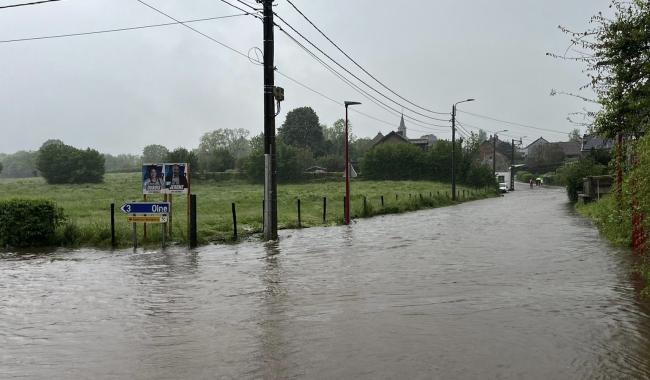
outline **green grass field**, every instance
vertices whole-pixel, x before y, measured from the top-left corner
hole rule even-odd
[[[131,226],[119,209],[124,201],[142,200],[140,174],[107,174],[103,184],[73,185],[49,185],[41,178],[0,180],[0,199],[22,198],[51,200],[64,209],[68,219],[68,235],[73,236],[72,243],[65,244],[102,247],[110,245],[110,203],[116,203],[116,234],[120,246],[128,246],[131,242]],[[240,182],[198,182],[192,184],[192,192],[197,195],[197,210],[198,238],[201,243],[232,241],[233,230],[231,204],[236,203],[239,237],[248,236],[262,231],[262,212],[263,186]],[[351,214],[355,218],[451,205],[449,184],[424,181],[352,181]],[[301,225],[304,227],[341,224],[343,216],[344,181],[336,181],[278,185],[279,229],[298,228],[297,199],[301,200]],[[172,241],[185,242],[187,237],[187,197],[178,194],[173,200]],[[458,187],[461,202],[493,196],[495,192]],[[158,244],[160,236],[160,226],[148,225],[148,237],[145,243]],[[323,197],[327,198],[327,221],[323,221]],[[163,195],[150,195],[148,200],[162,200]],[[142,241],[143,226],[138,226],[139,236]],[[364,195],[368,205],[364,211],[363,202]],[[385,202],[382,208],[381,201],[382,194]]]

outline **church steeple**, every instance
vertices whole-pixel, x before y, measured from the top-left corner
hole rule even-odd
[[[403,113],[402,112],[400,124],[397,131],[402,137],[407,138],[407,132],[405,124],[404,119]]]

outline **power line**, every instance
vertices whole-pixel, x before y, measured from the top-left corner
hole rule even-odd
[[[227,45],[222,42],[217,40],[206,34],[201,32],[196,29],[191,27],[171,16],[148,4],[141,0],[135,0],[159,13],[175,21],[174,24],[180,24],[184,26],[198,34],[236,53],[237,54],[248,58],[247,55]],[[311,91],[316,93],[321,96],[340,105],[343,104],[303,84],[287,75],[280,72],[276,70],[279,74],[294,82]],[[370,118],[388,125],[393,125],[390,123],[359,111],[353,109],[353,111]]]
[[[185,26],[185,27],[222,46],[235,53],[248,59],[249,58],[247,54],[243,53],[232,47],[223,43],[204,33],[188,25],[166,13],[147,3],[142,0],[135,0],[142,4],[158,13],[159,13],[181,25]]]
[[[0,6],[0,9],[12,8],[25,6],[36,5],[53,2],[62,1],[60,0],[40,0],[42,1],[37,1],[26,3],[15,4],[7,5]]]
[[[351,81],[342,74],[325,62],[279,25],[276,24],[280,31],[282,32],[290,39],[300,47],[308,54],[327,69],[329,71],[372,102],[389,113],[392,111],[398,115],[401,113],[398,110],[385,103]],[[450,126],[445,126],[429,123],[407,115],[403,116],[411,120],[411,122],[415,122],[436,127],[447,128]]]
[[[147,25],[99,30],[93,31],[72,33],[55,35],[51,35],[30,37],[6,40],[0,40],[0,43],[8,43],[29,41],[49,39],[53,39],[71,37],[99,34],[117,32],[127,31],[170,26],[181,24],[178,22],[171,22],[169,23],[151,24]],[[246,13],[238,14],[196,19],[184,20],[180,23],[194,23],[214,20],[230,18],[247,15],[250,13]]]
[[[338,62],[320,48],[317,46],[275,12],[274,11],[274,15],[284,23],[288,27],[310,45],[317,50],[323,55],[358,81],[381,96],[393,103],[406,109],[417,115],[433,120],[440,121],[447,121],[449,120],[433,117],[414,110],[403,104],[398,102],[379,91],[360,78]],[[289,32],[282,31],[286,34]],[[277,23],[276,26],[281,27]]]
[[[357,66],[360,69],[383,87],[394,95],[405,101],[410,104],[420,109],[436,114],[446,115],[450,113],[446,112],[442,112],[434,111],[428,108],[422,107],[407,99],[400,95],[382,82],[369,72],[363,67],[347,53],[341,48],[331,39],[317,26],[299,9],[295,5],[291,0],[287,0],[288,3],[310,24],[326,39],[338,50]]]
[[[254,17],[259,19],[262,20],[261,16],[258,15],[245,10],[225,0],[219,0],[222,2],[234,8],[253,16]],[[250,8],[256,12],[260,10],[256,8],[255,8],[248,4],[238,0],[235,0]]]
[[[567,134],[568,132],[561,131],[550,129],[545,128],[541,128],[529,125],[498,119],[490,116],[478,114],[462,110],[458,110],[458,112],[464,113],[472,116],[489,120],[502,123],[504,124],[516,126],[537,130],[556,133],[563,134]]]

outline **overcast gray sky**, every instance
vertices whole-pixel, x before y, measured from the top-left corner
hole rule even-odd
[[[47,138],[58,138],[76,147],[92,147],[107,153],[138,153],[149,143],[195,148],[202,133],[218,128],[246,128],[256,135],[263,130],[262,69],[242,57],[179,25],[165,27],[78,37],[0,44],[0,152],[37,149]],[[417,104],[448,113],[453,102],[473,96],[478,102],[461,105],[464,110],[568,133],[574,127],[565,120],[568,113],[580,110],[585,104],[567,96],[548,96],[552,88],[574,91],[587,81],[579,66],[544,56],[547,51],[564,52],[568,39],[556,27],[561,24],[581,31],[587,27],[590,15],[607,10],[608,0],[293,0],[296,5],[346,51],[381,80]],[[68,0],[47,4],[0,10],[0,40],[143,25],[171,21],[134,0]],[[276,65],[280,71],[337,100],[358,100],[364,103],[358,110],[395,125],[395,127],[352,113],[353,132],[360,137],[396,129],[400,116],[382,110],[345,85],[276,30]],[[250,15],[192,24],[198,29],[244,53],[256,46],[261,48],[262,24]],[[276,122],[279,128],[287,111],[300,106],[313,106],[323,124],[330,125],[345,114],[343,108],[277,75],[276,85],[284,87],[286,98]],[[241,13],[218,0],[144,0],[181,20]],[[276,12],[347,67],[354,68],[283,0],[277,0]],[[529,141],[542,135],[551,141],[565,140],[567,135],[499,124],[461,113],[458,120],[488,130],[509,129],[504,136],[529,136]],[[406,120],[410,138],[429,132],[448,139],[451,130],[417,126]],[[0,5],[24,2],[28,0],[0,0]]]

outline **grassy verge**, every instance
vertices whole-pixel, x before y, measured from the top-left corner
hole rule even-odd
[[[630,212],[625,210],[619,211],[617,207],[615,198],[612,196],[608,196],[598,201],[585,204],[578,203],[576,207],[580,214],[590,219],[595,223],[599,230],[609,241],[618,246],[627,247],[631,247],[631,233],[632,229]],[[645,297],[650,297],[650,261],[647,256],[643,256],[636,262],[634,270],[640,276],[644,283],[645,287],[641,294]]]
[[[22,198],[31,199],[51,199],[66,211],[69,223],[59,230],[61,244],[71,246],[77,245],[103,247],[110,245],[110,204],[115,202],[117,210],[125,200],[142,200],[139,173],[131,174],[106,174],[104,183],[88,185],[49,185],[39,178],[14,180],[0,180],[0,199]],[[200,182],[192,184],[192,190],[197,196],[197,212],[198,236],[201,243],[232,241],[233,230],[231,208],[232,203],[236,203],[239,238],[262,232],[262,210],[263,186],[240,182]],[[353,218],[408,211],[454,204],[449,198],[449,184],[425,181],[354,181],[352,185],[351,212]],[[280,185],[278,193],[279,229],[298,228],[297,199],[301,200],[301,226],[306,227],[338,224],[342,223],[344,184],[342,180],[326,182]],[[187,205],[185,196],[174,196],[173,204],[172,241],[185,242],[187,237]],[[125,216],[118,210],[116,214],[116,233],[119,246],[131,245],[131,225],[127,224]],[[495,192],[458,187],[462,202],[493,196]],[[158,244],[160,237],[160,226],[149,224],[147,244]],[[323,197],[327,197],[327,215],[323,222]],[[149,196],[149,200],[162,200],[162,196]],[[143,227],[138,226],[141,241]],[[383,194],[384,206],[380,205]]]

